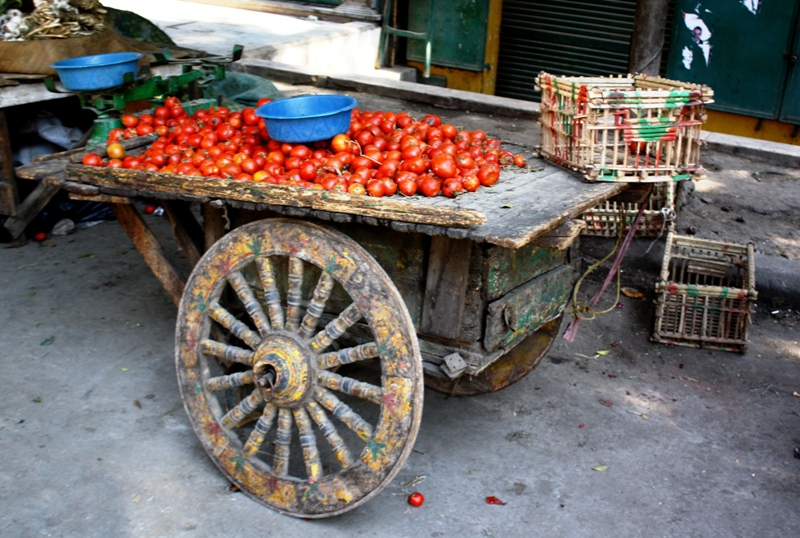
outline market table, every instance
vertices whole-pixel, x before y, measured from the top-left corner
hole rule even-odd
[[[522,378],[542,360],[556,336],[580,267],[576,241],[584,223],[577,218],[582,212],[626,190],[625,183],[588,183],[574,173],[534,158],[531,148],[513,146],[531,156],[526,169],[504,169],[497,185],[453,198],[393,197],[381,199],[278,185],[82,166],[82,149],[46,157],[18,169],[17,176],[64,188],[73,198],[108,202],[132,241],[179,308],[175,344],[179,383],[186,409],[200,441],[216,465],[248,495],[280,513],[307,518],[328,517],[346,512],[373,497],[392,480],[411,452],[422,416],[423,385],[452,395],[476,395],[498,390]],[[136,208],[136,201],[158,199],[171,223],[175,239],[194,269],[188,278],[179,271]],[[131,154],[153,139],[143,137],[125,142]]]

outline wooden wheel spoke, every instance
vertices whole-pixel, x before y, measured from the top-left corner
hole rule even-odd
[[[264,402],[264,398],[260,390],[254,390],[249,396],[245,398],[237,405],[225,414],[220,421],[221,426],[226,429],[231,429],[239,425]]]
[[[278,427],[276,435],[274,456],[273,461],[273,473],[276,477],[283,478],[288,477],[288,469],[290,449],[292,418],[292,412],[287,408],[280,408],[278,415]]]
[[[380,355],[375,341],[350,348],[346,348],[335,352],[331,352],[322,354],[317,357],[317,368],[323,370],[331,369],[346,364],[368,359],[376,358]]]
[[[322,467],[316,442],[316,438],[308,414],[304,408],[295,408],[293,412],[295,422],[298,428],[300,441],[302,448],[303,456],[309,481],[316,481],[323,477]]]
[[[227,279],[243,304],[247,312],[255,324],[259,332],[262,337],[266,336],[271,330],[270,323],[260,304],[256,298],[250,286],[241,272],[237,271],[228,274]]]
[[[352,456],[344,441],[338,433],[335,426],[328,418],[324,410],[315,401],[311,401],[306,404],[306,408],[310,415],[329,444],[335,456],[343,468],[351,466],[353,462]]]
[[[281,300],[280,293],[278,289],[272,264],[270,259],[265,257],[260,257],[256,259],[257,268],[264,290],[264,300],[267,306],[268,313],[271,324],[274,330],[282,330],[284,326],[284,313],[281,304]]]
[[[200,348],[203,353],[222,359],[229,362],[234,362],[252,366],[254,359],[254,352],[230,345],[221,343],[213,340],[205,339],[200,342]]]
[[[256,423],[254,428],[247,440],[242,451],[243,455],[247,458],[252,457],[259,449],[263,443],[267,434],[271,427],[277,412],[277,407],[268,402],[263,411],[262,415]]]
[[[254,382],[252,369],[247,371],[234,373],[229,375],[225,375],[208,379],[204,382],[203,387],[206,391],[220,391],[255,383]]]
[[[215,300],[208,306],[207,310],[210,317],[215,321],[230,331],[238,338],[245,342],[251,348],[255,349],[261,341],[261,337],[243,323],[239,321],[225,309],[219,305]]]
[[[367,441],[373,436],[373,430],[372,426],[346,404],[340,400],[329,391],[321,387],[315,387],[314,397],[317,402],[329,411],[339,420],[358,435],[362,440]]]
[[[285,330],[292,332],[297,332],[299,325],[301,312],[302,294],[303,268],[303,262],[300,258],[290,257],[289,262],[288,288],[287,295],[287,308]]]
[[[382,401],[383,392],[380,387],[336,374],[328,371],[318,371],[317,377],[318,383],[326,388],[348,394],[381,405]]]
[[[316,334],[309,343],[309,347],[315,352],[318,353],[325,349],[334,341],[340,337],[353,325],[361,319],[361,314],[355,304],[351,304],[335,319],[326,325],[324,329]]]
[[[312,297],[307,306],[306,314],[303,318],[299,333],[302,338],[307,339],[311,337],[316,329],[319,318],[329,298],[335,283],[334,279],[327,273],[323,271],[318,281]]]

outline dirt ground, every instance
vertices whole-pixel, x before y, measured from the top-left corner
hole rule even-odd
[[[278,515],[232,489],[202,449],[183,410],[173,367],[175,308],[118,225],[110,221],[67,236],[0,251],[0,381],[5,389],[0,415],[0,533],[4,536],[226,536],[274,535],[483,537],[572,536],[747,536],[784,537],[800,534],[800,460],[792,455],[800,441],[800,355],[797,311],[757,307],[749,331],[750,346],[747,355],[652,344],[656,263],[633,256],[624,264],[623,285],[642,291],[643,299],[620,297],[621,307],[581,325],[573,343],[558,337],[544,362],[520,382],[496,393],[472,398],[450,398],[426,389],[422,424],[415,448],[399,475],[383,492],[357,510],[331,520],[305,521]],[[695,227],[697,235],[736,241],[753,240],[763,252],[799,260],[800,249],[791,220],[797,197],[797,172],[722,155],[709,155],[709,179],[700,183],[679,217],[679,228]],[[487,131],[516,137],[534,132],[527,123],[500,118]],[[607,246],[603,241],[582,238],[587,263]],[[166,218],[148,215],[147,221],[161,239],[170,235]],[[410,509],[405,499],[412,488],[426,495],[422,508]],[[593,273],[584,288],[588,297],[595,291],[604,273]],[[183,259],[174,243],[167,243],[169,255]],[[508,504],[488,505],[485,497],[494,495]],[[646,250],[649,240],[637,240],[637,252]],[[453,113],[453,119],[466,124],[470,118]],[[613,291],[600,304],[614,305]]]

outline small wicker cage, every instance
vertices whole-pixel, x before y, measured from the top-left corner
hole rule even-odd
[[[587,223],[581,234],[585,236],[604,237],[616,237],[620,232],[621,225],[623,234],[627,233],[640,208],[640,204],[633,202],[622,202],[615,197],[583,213],[579,218]],[[676,214],[675,196],[676,186],[674,182],[654,184],[652,193],[638,225],[635,237],[666,237],[667,233],[674,229]]]
[[[654,182],[683,180],[702,175],[703,171],[700,161],[701,127],[705,119],[705,105],[712,102],[713,92],[709,87],[642,75],[622,77],[556,77],[542,71],[536,79],[537,89],[541,90],[541,123],[542,129],[540,153],[549,160],[583,173],[588,181]]]
[[[755,268],[753,244],[741,245],[676,235],[671,232],[667,238],[661,274],[656,286],[657,304],[654,337],[655,342],[745,353],[747,341],[747,329],[753,307],[757,298],[755,287]]]

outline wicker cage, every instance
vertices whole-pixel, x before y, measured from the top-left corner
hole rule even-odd
[[[642,75],[622,77],[557,77],[541,71],[535,81],[541,93],[541,155],[553,162],[580,172],[590,181],[652,182],[689,179],[704,174],[700,163],[701,127],[705,119],[705,105],[712,102],[713,92],[709,87]]]
[[[662,343],[739,352],[746,352],[748,326],[751,312],[756,300],[754,252],[752,243],[741,245],[676,235],[671,232],[667,237],[664,259],[659,280],[656,285],[657,306],[653,341]]]
[[[586,236],[603,237],[616,237],[620,232],[621,225],[623,234],[627,233],[640,208],[640,204],[633,202],[621,202],[618,195],[583,213],[579,218],[588,223],[581,233]],[[637,227],[635,237],[662,237],[674,229],[676,216],[675,194],[677,185],[673,182],[655,184],[650,198]]]

